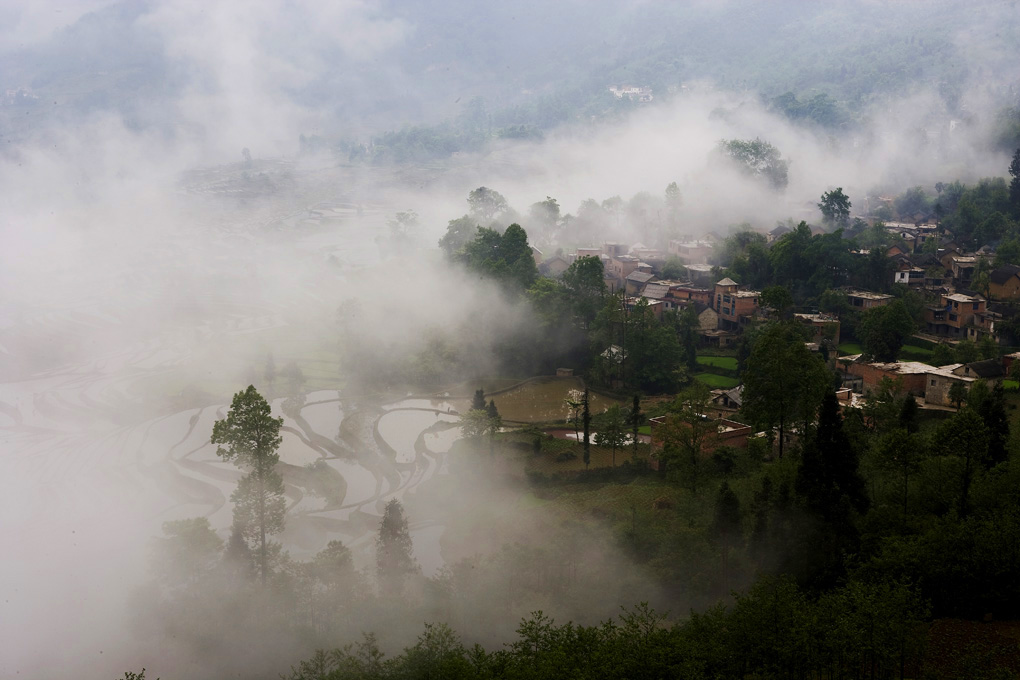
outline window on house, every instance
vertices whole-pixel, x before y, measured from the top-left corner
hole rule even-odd
[[[957,315],[955,314],[949,314],[949,320],[952,321],[956,321],[957,319]]]
[[[936,386],[936,380],[934,379],[931,380],[931,385],[932,387]]]
[[[978,310],[979,308],[979,304],[978,302],[974,302],[973,304],[973,308],[974,310]]]

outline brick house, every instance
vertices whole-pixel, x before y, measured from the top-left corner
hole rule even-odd
[[[714,423],[716,431],[706,436],[701,448],[702,457],[707,457],[720,447],[729,447],[746,449],[748,440],[753,433],[751,426],[724,418],[708,418],[709,422]],[[658,455],[663,449],[662,433],[660,428],[666,424],[668,416],[661,416],[649,419],[651,431],[650,463],[653,470],[661,470],[661,462]]]
[[[989,272],[990,285],[988,291],[992,299],[1003,300],[1020,299],[1020,267],[1013,265],[1005,265]]]
[[[743,326],[755,313],[758,309],[758,298],[760,294],[759,291],[739,290],[739,285],[727,277],[716,283],[714,291],[713,307],[719,316],[719,328],[725,330],[734,330]]]
[[[860,290],[848,289],[846,293],[850,306],[861,311],[888,304],[895,298],[891,295]]]
[[[828,340],[837,345],[839,344],[840,332],[840,323],[837,317],[819,313],[815,314],[801,313],[795,313],[794,318],[807,325],[812,326],[814,333],[812,341],[821,344],[823,340]]]
[[[987,302],[979,297],[956,293],[941,295],[939,306],[926,306],[924,314],[927,333],[952,337],[965,337],[967,326],[974,324],[975,315],[986,313]]]
[[[902,389],[908,393],[917,396],[924,396],[926,387],[926,375],[934,367],[920,362],[867,362],[861,361],[861,354],[847,357],[840,357],[838,361],[844,366],[846,373],[862,380],[864,392],[876,390],[884,378],[901,381]]]

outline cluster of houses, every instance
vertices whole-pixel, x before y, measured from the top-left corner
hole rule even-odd
[[[703,239],[684,238],[670,241],[665,252],[638,244],[629,248],[609,241],[600,247],[578,248],[575,254],[553,257],[541,263],[542,272],[553,277],[562,273],[577,258],[590,256],[602,259],[608,288],[613,292],[623,291],[628,308],[643,300],[659,319],[663,312],[693,307],[698,316],[703,344],[725,347],[734,343],[748,321],[768,313],[760,308],[760,291],[746,289],[727,277],[716,281],[709,260],[716,244],[711,237]],[[977,342],[987,337],[1000,341],[995,324],[1018,313],[1011,302],[1020,301],[1020,267],[1009,265],[994,268],[980,264],[983,259],[990,264],[995,253],[988,247],[966,253],[950,239],[934,248],[928,241],[941,238],[935,225],[921,222],[915,224],[891,223],[884,226],[897,241],[884,253],[893,262],[891,286],[901,285],[922,290],[932,303],[925,307],[922,333],[928,340],[951,342],[967,339]],[[977,381],[995,382],[1008,375],[1012,362],[1020,359],[1020,353],[971,363],[934,366],[914,361],[869,362],[861,355],[839,357],[833,351],[827,352],[830,366],[844,374],[844,386],[836,396],[846,405],[857,405],[888,378],[928,408],[951,408],[950,390],[955,383],[968,388]],[[746,446],[753,429],[730,418],[741,406],[741,386],[727,390],[714,390],[712,407],[720,432],[711,445]],[[794,317],[814,329],[813,346],[835,350],[840,342],[840,318],[820,313],[799,313]],[[847,288],[845,292],[849,308],[862,311],[889,304],[896,297],[885,293]],[[668,258],[679,258],[689,274],[683,282],[659,277]],[[765,236],[770,242],[782,237],[789,229],[781,225]]]

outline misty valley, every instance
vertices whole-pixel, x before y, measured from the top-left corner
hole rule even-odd
[[[1003,679],[1020,675],[1020,15],[1012,0],[901,2],[531,2],[485,6],[463,2],[233,2],[46,0],[0,7],[0,476],[5,482],[0,514],[0,678],[284,678],[288,680],[602,678]]]

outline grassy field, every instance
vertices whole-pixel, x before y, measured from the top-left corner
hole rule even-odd
[[[841,343],[838,347],[841,356],[853,355],[862,353],[863,349],[859,343]]]
[[[712,356],[697,356],[697,363],[700,365],[736,371],[737,367],[737,361],[735,357]]]
[[[695,379],[713,388],[721,388],[726,389],[736,387],[740,382],[737,378],[733,378],[712,373],[699,373],[694,375]]]

